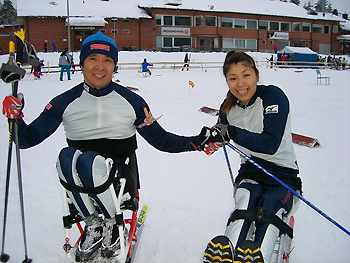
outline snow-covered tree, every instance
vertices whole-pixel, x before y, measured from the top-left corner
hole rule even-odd
[[[313,3],[312,5],[311,0],[308,1],[308,2],[304,4],[303,8],[307,10],[309,14],[311,14],[315,13],[315,10],[313,8]]]
[[[292,0],[289,2],[296,4],[298,7],[300,4],[300,0]]]
[[[326,10],[326,5],[327,7],[328,1],[326,0],[318,0],[315,5],[314,7],[317,12],[325,12]]]
[[[18,24],[17,19],[17,14],[15,9],[11,1],[12,0],[4,0],[3,3],[0,8],[0,24],[10,25],[14,25]]]
[[[326,9],[327,14],[328,13],[332,13],[333,10],[332,5],[331,3],[328,3],[328,5]]]

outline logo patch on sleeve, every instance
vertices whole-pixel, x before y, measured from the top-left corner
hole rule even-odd
[[[278,105],[271,105],[267,107],[266,106],[265,113],[266,114],[273,114],[278,113]]]

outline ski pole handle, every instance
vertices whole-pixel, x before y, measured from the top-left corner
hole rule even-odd
[[[317,212],[321,215],[340,229],[348,235],[350,236],[350,231],[345,228],[325,213],[318,208],[289,186],[281,180],[251,159],[248,155],[243,152],[233,145],[229,143],[227,145],[236,152],[240,155],[248,160],[248,161],[271,177],[280,184],[289,190],[296,196],[306,204]]]

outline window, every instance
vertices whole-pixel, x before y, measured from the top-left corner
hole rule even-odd
[[[338,33],[338,27],[339,26],[335,25],[333,27],[333,33]]]
[[[245,20],[243,19],[234,19],[234,28],[240,28],[244,29],[245,27]]]
[[[257,40],[253,40],[250,39],[246,40],[246,48],[250,50],[256,50],[257,48]]]
[[[288,32],[290,31],[290,23],[288,22],[282,22],[280,23],[281,29],[279,30],[283,31]]]
[[[234,44],[233,39],[227,38],[223,38],[222,43],[222,47],[225,49],[230,49],[234,48]]]
[[[162,25],[162,16],[158,14],[156,16],[156,25]]]
[[[130,30],[128,29],[123,29],[123,34],[130,34]]]
[[[129,23],[131,21],[128,19],[123,19],[124,24],[125,23]]]
[[[235,48],[244,49],[245,47],[245,40],[243,39],[235,39],[234,44],[235,42]]]
[[[233,26],[233,20],[232,18],[228,18],[222,17],[221,20],[221,27],[225,27],[232,28]]]
[[[203,24],[203,16],[195,16],[195,26],[202,26]]]
[[[156,36],[156,47],[159,48],[163,47],[163,43],[161,42],[163,42],[163,38],[159,36]]]
[[[322,34],[323,28],[323,26],[318,24],[313,24],[312,28],[312,32],[315,33]]]
[[[270,30],[275,31],[279,31],[279,22],[276,22],[270,21]]]
[[[304,22],[303,24],[302,31],[305,32],[311,32],[311,23],[308,23]]]
[[[172,38],[170,37],[164,37],[163,40],[163,46],[166,47],[172,47]]]
[[[192,26],[192,17],[190,16],[175,16],[175,26]]]
[[[299,22],[293,22],[292,25],[292,31],[295,32],[300,32],[301,30],[301,23]]]
[[[191,46],[191,38],[180,38],[174,37],[174,46],[176,46],[180,47],[184,45],[188,45]]]
[[[324,34],[330,34],[330,26],[329,25],[325,25],[324,28]]]
[[[268,30],[268,21],[260,20],[258,22],[258,28],[261,30]]]
[[[247,25],[246,29],[255,30],[257,30],[257,21],[255,20],[247,20]]]
[[[215,26],[217,25],[216,21],[217,23],[216,17],[212,16],[206,16],[206,26]]]
[[[118,29],[112,29],[111,31],[113,35],[118,34]]]
[[[166,25],[171,25],[172,27],[173,23],[173,17],[171,16],[163,16],[163,24]]]

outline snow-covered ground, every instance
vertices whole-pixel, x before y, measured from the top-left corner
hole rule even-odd
[[[214,236],[224,232],[228,216],[234,208],[231,182],[222,150],[209,157],[199,152],[172,154],[160,152],[149,145],[139,136],[137,153],[141,177],[140,203],[149,205],[148,213],[135,263],[199,263],[206,244]],[[262,62],[270,54],[249,53],[260,62],[261,84],[274,84],[282,88],[290,99],[292,111],[292,128],[293,132],[317,138],[322,146],[314,149],[295,145],[303,183],[304,197],[347,229],[350,229],[350,178],[350,165],[349,161],[350,149],[350,102],[350,71],[322,70],[322,74],[331,77],[331,85],[316,85],[316,73],[314,69],[307,69],[297,72],[293,69],[269,69]],[[218,108],[226,94],[227,88],[221,69],[210,68],[206,70],[194,69],[187,71],[163,69],[154,70],[151,77],[143,78],[134,70],[120,71],[114,78],[124,85],[138,87],[138,93],[148,102],[155,117],[163,115],[159,122],[166,130],[183,135],[194,135],[199,133],[203,125],[210,126],[216,122],[216,118],[197,111],[202,105]],[[64,231],[62,225],[63,206],[62,192],[55,169],[55,162],[60,149],[66,145],[63,129],[59,128],[57,132],[40,145],[21,152],[28,248],[28,255],[36,263],[65,263],[66,256],[62,248],[64,241]],[[350,246],[350,237],[302,202],[296,214],[294,249],[291,255],[291,263],[330,262],[349,263],[347,251]],[[19,89],[25,96],[24,119],[29,122],[36,118],[51,98],[82,81],[82,73],[75,73],[70,81],[59,82],[58,73],[44,75],[41,80],[34,80],[32,75],[24,78],[19,85]],[[9,262],[23,262],[24,254],[15,159],[13,155],[5,250],[11,257]],[[8,129],[6,117],[0,118],[0,230],[3,225],[2,218],[8,145]],[[146,57],[149,62],[170,61],[183,62],[184,53],[120,52],[120,62],[141,62]],[[225,53],[192,53],[192,61],[224,61]],[[38,54],[43,59],[53,65],[57,64],[59,53]],[[239,158],[231,149],[229,153],[232,168],[235,173],[239,166]],[[11,92],[11,85],[0,82],[0,100]],[[0,56],[0,62],[7,62],[7,56]],[[189,87],[189,79],[195,83],[194,89]],[[75,53],[75,62],[79,61]]]

